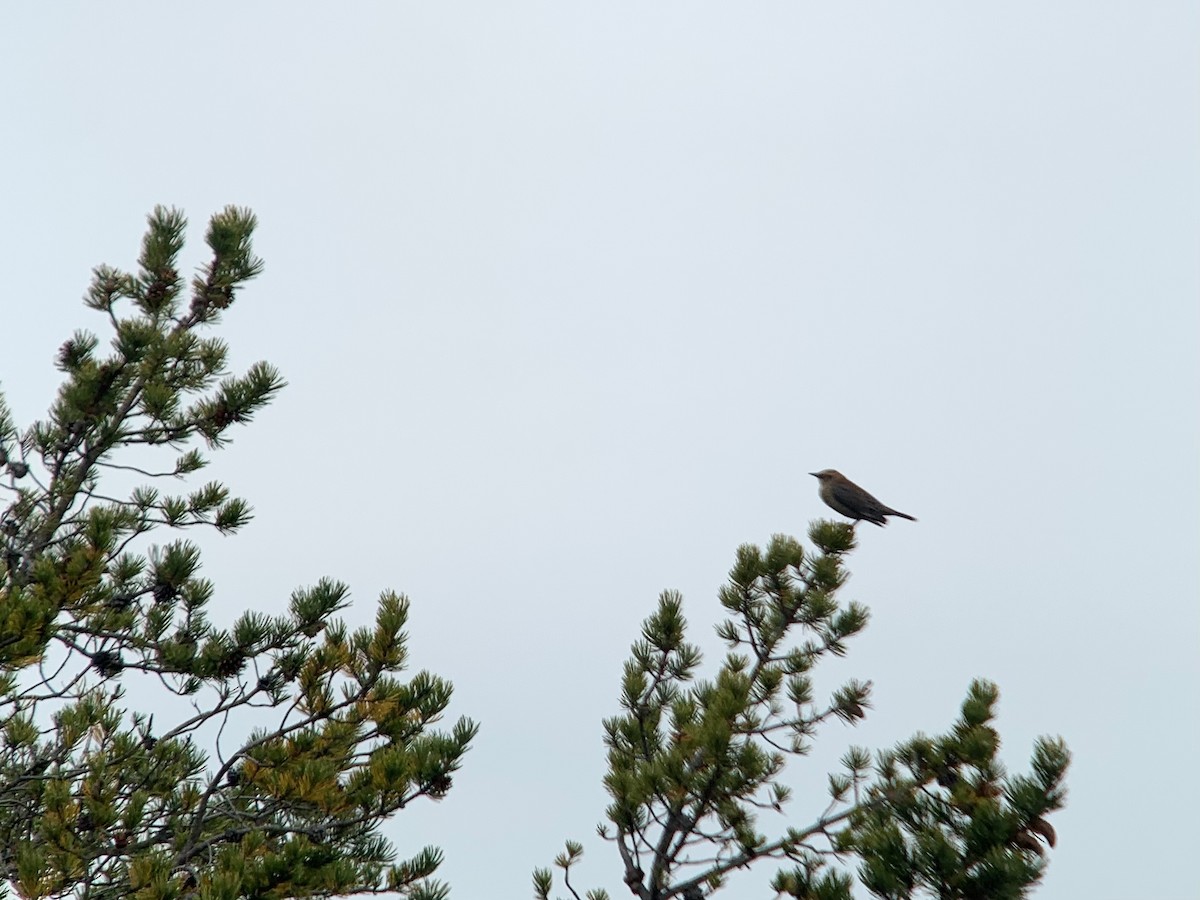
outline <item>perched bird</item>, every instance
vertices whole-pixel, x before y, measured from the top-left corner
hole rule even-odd
[[[862,488],[852,482],[836,470],[828,469],[818,472],[810,473],[820,481],[819,495],[826,504],[840,514],[856,520],[865,520],[880,526],[886,525],[886,516],[897,516],[916,521],[915,517],[888,507]]]

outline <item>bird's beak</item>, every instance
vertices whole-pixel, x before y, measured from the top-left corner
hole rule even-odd
[[[813,476],[814,477],[820,477],[818,473],[811,473],[811,472],[807,474],[809,474]]]

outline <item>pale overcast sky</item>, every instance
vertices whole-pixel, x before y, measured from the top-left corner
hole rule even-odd
[[[280,366],[291,386],[211,469],[254,503],[258,518],[238,539],[205,538],[206,572],[219,585],[213,616],[284,608],[291,589],[331,575],[354,587],[353,623],[367,622],[384,587],[411,595],[413,662],[454,680],[455,709],[483,726],[446,802],[415,804],[386,827],[402,853],[438,843],[455,898],[529,897],[531,869],[548,864],[568,836],[586,842],[581,881],[624,894],[616,851],[593,836],[605,806],[600,718],[615,712],[622,661],[662,588],[682,589],[695,640],[716,651],[717,594],[737,548],[828,515],[807,472],[834,466],[921,521],[863,528],[846,595],[872,607],[873,624],[822,680],[873,679],[876,708],[859,728],[830,727],[812,757],[793,766],[792,822],[805,825],[824,808],[824,776],[850,743],[879,747],[950,724],[973,676],[998,681],[1006,763],[1024,771],[1036,735],[1062,734],[1076,757],[1042,898],[1195,898],[1198,720],[1200,475],[1200,30],[1195,2],[826,3],[28,4],[6,8],[0,38],[2,253],[6,279],[0,326],[0,382],[23,425],[46,410],[57,384],[52,356],[71,330],[104,324],[79,303],[94,264],[133,266],[147,213],[158,202],[186,209],[192,223],[187,265],[201,264],[206,218],[230,202],[255,210],[266,270],[225,319],[238,367],[263,357]],[[770,866],[731,883],[729,897],[765,896]]]

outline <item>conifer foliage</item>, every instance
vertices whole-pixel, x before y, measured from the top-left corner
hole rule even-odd
[[[855,747],[842,759],[844,770],[828,775],[828,791],[802,825],[793,824],[787,808],[792,792],[784,778],[786,762],[809,751],[819,727],[831,721],[858,723],[869,709],[870,683],[851,680],[818,701],[812,672],[824,658],[845,655],[849,640],[867,626],[868,611],[854,601],[842,606],[836,597],[846,578],[842,558],[855,546],[852,526],[818,521],[808,533],[818,552],[807,554],[796,539],[777,535],[766,548],[743,546],[719,598],[728,616],[717,629],[728,650],[712,680],[700,680],[700,649],[686,641],[681,596],[665,592],[634,645],[621,682],[621,713],[603,722],[609,762],[604,782],[612,801],[598,835],[615,845],[627,890],[640,900],[699,900],[721,891],[744,869],[781,860],[772,884],[777,896],[805,900],[850,900],[855,862],[859,881],[875,896],[891,900],[930,896],[944,900],[1017,900],[1039,881],[1056,835],[1046,816],[1063,806],[1069,754],[1060,739],[1041,738],[1034,747],[1031,775],[1007,776],[997,757],[1000,739],[992,724],[998,691],[981,680],[971,684],[958,721],[941,737],[919,736],[875,755]],[[570,840],[555,862],[570,897],[608,900],[604,888],[581,893],[571,881],[583,854],[583,844]],[[554,888],[554,873],[548,868],[534,871],[535,897],[548,900]]]
[[[334,615],[347,605],[347,586],[328,579],[293,592],[286,615],[245,612],[224,628],[210,612],[218,588],[200,576],[200,551],[183,534],[201,527],[233,535],[251,519],[250,507],[219,482],[187,483],[229,439],[232,427],[249,422],[285,385],[278,371],[264,362],[235,377],[226,371],[227,347],[213,331],[263,265],[250,246],[256,219],[246,210],[230,207],[212,217],[206,235],[211,258],[188,283],[179,268],[186,222],[180,212],[159,208],[152,213],[135,274],[99,266],[85,300],[112,334],[107,350],[95,334],[79,330],[62,345],[56,361],[65,379],[47,418],[19,431],[0,397],[0,883],[21,897],[206,898],[334,896],[389,890],[420,900],[446,896],[447,888],[432,879],[441,851],[428,847],[401,862],[379,829],[384,820],[420,798],[442,799],[477,729],[469,719],[437,729],[452,693],[449,682],[422,671],[405,680],[407,599],[389,592],[380,597],[373,627],[351,630]]]

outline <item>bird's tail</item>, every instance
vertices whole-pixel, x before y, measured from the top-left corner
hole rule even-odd
[[[918,521],[916,518],[908,514],[893,509],[889,509],[886,514],[898,516],[912,521]]]

